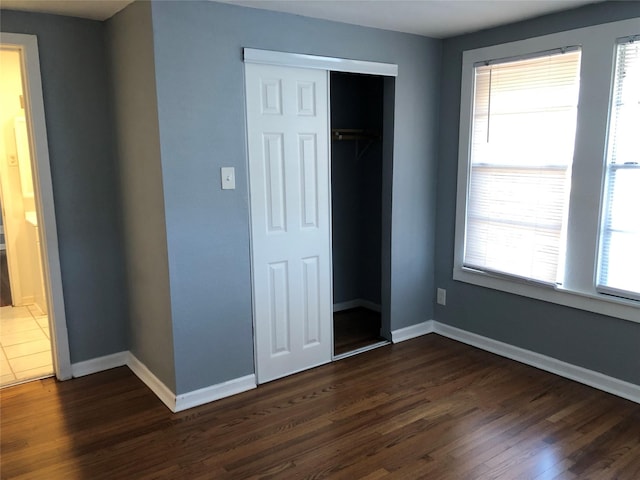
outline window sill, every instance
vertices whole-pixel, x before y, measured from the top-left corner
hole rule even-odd
[[[515,279],[511,280],[466,268],[456,267],[453,272],[453,279],[459,281],[535,299],[622,319],[634,322],[640,323],[640,302],[610,296],[603,294],[584,292],[568,289],[564,287],[547,287]]]

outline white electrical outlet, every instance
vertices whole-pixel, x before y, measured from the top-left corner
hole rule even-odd
[[[446,305],[446,289],[438,288],[437,289],[437,303],[441,305]]]

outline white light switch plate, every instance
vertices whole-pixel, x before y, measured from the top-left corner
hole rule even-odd
[[[235,189],[235,167],[221,167],[221,179],[222,189]]]

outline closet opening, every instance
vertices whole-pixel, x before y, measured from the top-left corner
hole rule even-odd
[[[337,72],[330,73],[331,173],[333,288],[333,323],[334,345],[333,358],[338,359],[388,344],[390,339],[389,300],[391,209],[391,182],[393,142],[393,96],[395,81],[393,77]]]

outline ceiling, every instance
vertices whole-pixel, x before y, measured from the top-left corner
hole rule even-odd
[[[134,0],[0,0],[0,5],[3,9],[20,10],[71,16],[97,20],[105,20],[109,18],[132,2]]]
[[[290,13],[303,16],[337,21],[347,23],[441,38],[475,31],[596,2],[600,0],[218,0],[227,3],[249,7]],[[133,0],[0,0],[1,8],[59,14],[99,20],[107,19],[129,4]]]

